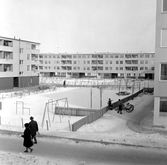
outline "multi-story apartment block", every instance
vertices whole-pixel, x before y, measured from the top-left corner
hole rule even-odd
[[[37,85],[39,84],[39,83],[38,62],[39,64],[38,58],[39,52],[40,54],[39,47],[40,43],[27,41],[19,39],[13,38],[0,37],[0,90],[5,89],[11,89],[15,87],[25,87]]]
[[[42,76],[53,77],[55,76],[60,77],[69,77],[76,78],[87,77],[110,78],[143,78],[154,79],[154,53],[104,53],[82,54],[66,54],[68,53],[60,54],[45,54],[41,53],[39,56],[39,71]]]
[[[155,55],[155,69],[154,96],[154,125],[167,127],[167,0],[157,0],[156,22],[156,36]]]

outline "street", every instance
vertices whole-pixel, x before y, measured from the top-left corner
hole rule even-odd
[[[14,153],[18,154],[22,153],[24,155],[32,155],[37,157],[41,157],[50,160],[54,160],[54,161],[58,160],[63,163],[73,165],[71,164],[102,165],[112,165],[110,164],[119,165],[121,164],[126,165],[152,165],[156,164],[162,165],[166,165],[167,159],[165,150],[160,150],[148,148],[131,147],[114,145],[109,145],[99,144],[87,142],[78,142],[67,140],[62,139],[44,138],[38,138],[38,143],[33,146],[33,153],[24,153],[25,147],[23,147],[23,139],[18,136],[8,136],[4,135],[0,137],[0,150],[2,151]]]

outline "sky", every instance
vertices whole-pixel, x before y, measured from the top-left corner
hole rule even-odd
[[[26,40],[40,43],[40,52],[43,53],[77,53],[112,52],[155,52],[155,30],[156,8],[156,0],[0,0],[1,3],[0,8],[0,18],[1,22],[0,29],[0,36],[12,38],[14,37],[18,39]]]

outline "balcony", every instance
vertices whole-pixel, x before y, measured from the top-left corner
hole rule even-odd
[[[0,64],[0,72],[12,72],[13,70],[13,65],[11,64]]]
[[[34,50],[39,50],[39,45],[33,44],[31,44],[31,49]]]
[[[32,54],[31,56],[31,60],[37,62],[38,60],[38,55],[36,54]]]
[[[36,65],[31,65],[31,71],[36,72],[38,71],[38,66]]]
[[[92,60],[91,63],[93,64],[97,64],[99,62],[96,60]]]
[[[3,46],[9,47],[13,47],[13,42],[9,40],[4,40],[0,39],[0,45]]]
[[[70,60],[63,60],[60,62],[64,65],[65,64],[72,64],[72,61]]]
[[[0,51],[0,59],[7,59],[5,60],[13,59],[13,53],[11,52],[5,52],[7,51],[3,52],[5,51]]]

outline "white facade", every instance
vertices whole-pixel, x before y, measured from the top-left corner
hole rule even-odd
[[[26,78],[31,77],[37,77],[39,72],[38,71],[38,65],[39,61],[38,60],[38,56],[40,52],[39,47],[40,44],[39,43],[27,41],[19,39],[12,38],[0,37],[0,80],[2,84],[2,80],[8,81],[11,81],[10,87],[11,89],[12,81],[14,85],[14,77],[15,77],[15,85],[12,86],[14,87],[18,87],[27,86],[26,84],[26,80],[24,81],[23,79],[26,77]],[[8,89],[8,84],[5,88],[5,90],[7,86],[7,90]],[[21,85],[22,81],[23,80],[24,86],[22,83]],[[16,80],[17,81],[19,82],[16,83]],[[2,89],[1,85],[0,88],[1,89]]]
[[[62,54],[47,54],[41,53],[39,56],[39,71],[41,75],[45,76],[49,76],[77,77],[87,77],[110,78],[115,78],[119,77],[126,78],[124,77],[133,78],[143,78],[154,79],[154,59],[155,54],[153,53],[105,53],[83,54],[66,54],[68,53]]]
[[[156,21],[156,37],[155,56],[155,72],[154,99],[154,125],[163,126],[167,127],[167,0],[157,0],[157,4]]]

